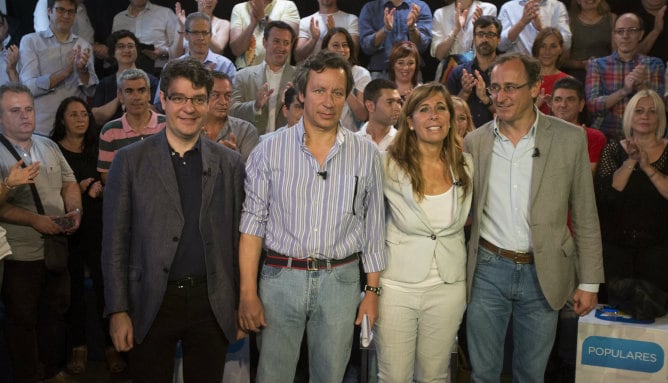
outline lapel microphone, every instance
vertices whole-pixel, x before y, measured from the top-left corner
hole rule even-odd
[[[319,171],[318,170],[317,175],[320,177],[324,180],[328,179],[327,178],[328,173],[325,169],[325,171]]]
[[[532,158],[536,158],[540,157],[540,152],[538,148],[536,147],[535,146],[532,156]]]

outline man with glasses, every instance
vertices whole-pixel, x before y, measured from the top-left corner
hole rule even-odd
[[[54,117],[61,101],[65,98],[71,96],[77,96],[83,99],[93,96],[98,80],[94,70],[92,46],[88,42],[71,32],[77,10],[77,2],[73,0],[48,0],[48,14],[50,22],[48,29],[29,34],[23,37],[21,41],[19,55],[19,80],[30,89],[35,98],[36,124],[36,133],[48,136],[53,129]]]
[[[188,58],[170,62],[162,72],[160,96],[167,122],[165,129],[139,143],[119,150],[111,168],[105,192],[102,264],[105,287],[105,312],[110,318],[110,334],[117,351],[129,351],[129,369],[133,383],[172,382],[177,341],[182,341],[184,381],[188,382],[221,383],[227,345],[237,339],[235,311],[237,301],[239,221],[243,196],[244,166],[238,154],[201,136],[213,82],[210,71],[196,59]]]
[[[498,46],[501,33],[501,24],[495,16],[480,16],[473,24],[473,42],[476,55],[472,61],[459,65],[452,70],[445,85],[452,94],[458,96],[467,102],[476,128],[493,119],[494,108],[491,96],[487,94],[486,88],[489,83],[489,74],[492,64],[497,56],[496,50]]]
[[[117,96],[126,111],[120,118],[110,121],[103,126],[100,133],[98,162],[97,169],[101,175],[102,181],[106,183],[108,172],[118,150],[124,147],[163,130],[166,122],[165,116],[154,112],[149,106],[150,94],[150,84],[148,76],[142,69],[130,68],[122,72],[117,81]]]
[[[602,131],[608,139],[623,139],[622,122],[624,111],[629,101],[637,91],[645,89],[652,89],[662,96],[665,90],[665,82],[664,75],[665,67],[661,59],[644,55],[639,52],[640,44],[644,33],[642,20],[636,15],[631,13],[626,13],[617,18],[613,32],[613,45],[617,48],[611,55],[595,59],[590,62],[587,72],[585,84],[587,105],[592,117],[592,126]]]
[[[227,58],[211,51],[210,46],[212,34],[211,33],[211,20],[209,16],[204,13],[199,12],[195,12],[188,15],[185,21],[185,30],[179,33],[179,43],[183,44],[183,35],[188,43],[188,52],[179,58],[193,57],[211,70],[223,73],[230,77],[233,81],[236,74],[236,69],[233,63]],[[160,104],[159,91],[155,93],[154,101],[154,105],[159,108]]]
[[[244,163],[253,149],[259,142],[259,136],[256,127],[247,121],[237,118],[228,115],[231,99],[233,84],[231,79],[225,74],[214,70],[212,74],[214,82],[209,101],[209,108],[207,116],[206,123],[203,128],[203,132],[206,137],[227,147],[240,153]]]
[[[290,25],[282,21],[271,21],[266,26],[262,43],[266,51],[264,62],[239,71],[235,80],[230,111],[230,115],[243,119],[250,122],[257,127],[259,134],[275,131],[279,127],[283,126],[286,122],[285,118],[280,112],[280,102],[279,98],[283,93],[289,82],[293,81],[295,73],[295,68],[289,64],[290,53],[294,43],[296,34]]]
[[[466,151],[473,155],[475,171],[474,178],[473,223],[469,245],[467,282],[469,290],[469,304],[467,310],[467,338],[474,382],[499,382],[504,356],[504,341],[509,323],[512,318],[512,370],[514,382],[542,382],[555,335],[559,311],[568,299],[572,297],[576,315],[586,315],[596,307],[598,284],[603,282],[602,250],[596,204],[584,130],[538,111],[533,103],[540,92],[540,63],[533,57],[516,53],[500,55],[493,65],[488,89],[495,107],[497,118],[465,136]],[[570,208],[572,222],[572,235],[567,226],[567,214]]]

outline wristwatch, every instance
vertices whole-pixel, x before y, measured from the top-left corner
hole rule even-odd
[[[382,291],[382,287],[380,286],[376,287],[367,285],[364,286],[364,291],[367,292],[367,291],[376,294],[377,296],[381,296]]]

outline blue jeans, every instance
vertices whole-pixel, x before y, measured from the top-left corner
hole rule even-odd
[[[499,382],[503,361],[504,340],[510,318],[512,317],[513,343],[512,371],[514,383],[536,383],[543,382],[546,365],[555,338],[558,312],[550,307],[541,291],[534,264],[516,264],[481,247],[478,251],[476,270],[474,274],[470,302],[467,313],[467,336],[470,360],[472,367],[472,382]]]
[[[260,354],[257,376],[257,383],[274,382],[293,382],[304,328],[307,332],[310,382],[342,382],[351,350],[355,317],[360,298],[359,272],[358,263],[355,262],[327,270],[310,271],[275,267],[263,265],[259,287],[259,294],[264,307],[264,313],[267,326],[261,331],[259,344]]]

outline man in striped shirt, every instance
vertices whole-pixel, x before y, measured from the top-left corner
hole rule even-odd
[[[240,290],[239,323],[242,330],[260,332],[262,337],[257,382],[293,382],[302,336],[307,330],[311,381],[342,382],[351,349],[354,323],[360,324],[366,315],[372,328],[377,316],[377,301],[380,294],[379,275],[386,263],[384,252],[384,219],[381,162],[373,143],[339,125],[340,114],[353,85],[351,70],[346,60],[336,53],[322,51],[307,58],[297,74],[295,82],[299,97],[305,107],[303,117],[294,127],[282,130],[259,144],[247,160],[246,197],[242,210],[239,258],[240,272]],[[365,296],[360,303],[359,257],[366,273]],[[260,266],[263,243],[266,256]],[[259,268],[260,272],[259,289],[257,281]]]
[[[131,68],[122,72],[118,79],[118,97],[125,110],[121,118],[110,121],[104,125],[100,133],[98,163],[97,168],[101,175],[102,181],[106,183],[107,175],[113,159],[119,149],[130,144],[141,140],[164,129],[165,125],[165,116],[154,112],[150,107],[150,82],[145,72],[141,69]]]

